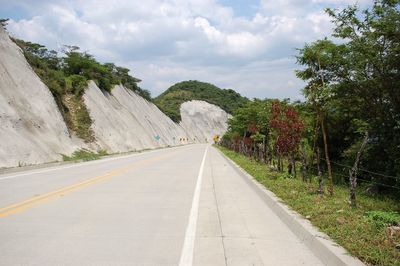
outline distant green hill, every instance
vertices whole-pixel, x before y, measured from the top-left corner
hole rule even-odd
[[[202,100],[218,106],[222,109],[231,114],[238,108],[243,106],[249,100],[233,90],[229,89],[221,89],[211,84],[197,81],[183,81],[172,86],[163,93],[154,99],[154,103],[167,115],[174,121],[178,122],[181,120],[180,109],[181,104],[187,101],[194,100]]]

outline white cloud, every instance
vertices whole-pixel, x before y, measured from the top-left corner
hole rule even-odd
[[[299,98],[302,82],[296,79],[293,72],[296,67],[294,63],[295,47],[302,47],[305,43],[329,35],[332,26],[322,8],[328,5],[336,6],[354,3],[349,0],[261,0],[258,8],[254,8],[254,16],[241,16],[235,13],[231,7],[219,4],[217,0],[171,0],[167,1],[149,0],[145,1],[131,0],[79,0],[55,2],[51,1],[35,1],[35,6],[28,0],[22,0],[17,3],[6,1],[3,6],[23,9],[28,15],[22,19],[10,21],[8,28],[10,32],[20,38],[44,44],[53,49],[63,44],[77,45],[93,54],[102,61],[111,61],[131,68],[132,73],[143,80],[142,87],[151,90],[155,96],[175,82],[190,79],[198,79],[213,83],[219,86],[232,88],[249,97],[286,97]]]
[[[199,17],[195,19],[195,26],[200,28],[203,32],[211,44],[216,45],[216,50],[220,55],[225,56],[229,56],[248,57],[250,58],[256,56],[264,50],[264,41],[263,37],[244,31],[235,32],[231,33],[222,32],[218,30],[213,26],[204,18]]]

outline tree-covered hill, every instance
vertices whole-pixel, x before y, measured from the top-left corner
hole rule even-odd
[[[154,101],[159,108],[174,121],[177,122],[181,121],[180,109],[181,104],[187,101],[194,100],[202,100],[218,106],[227,112],[232,114],[237,109],[245,105],[249,100],[233,90],[229,89],[221,89],[211,84],[203,82],[190,80],[191,81],[186,81],[180,82],[172,86],[163,93],[154,99]]]

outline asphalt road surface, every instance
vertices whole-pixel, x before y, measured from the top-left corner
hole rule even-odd
[[[278,218],[215,148],[204,144],[165,149],[83,163],[60,166],[5,175],[0,175],[0,265],[232,265],[322,265],[311,252]]]

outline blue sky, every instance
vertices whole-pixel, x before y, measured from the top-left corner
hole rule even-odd
[[[0,17],[10,18],[8,29],[11,35],[26,40],[43,44],[52,49],[59,50],[63,44],[77,45],[103,62],[112,62],[131,69],[131,74],[143,80],[140,86],[151,91],[154,97],[175,83],[184,80],[195,79],[212,83],[222,88],[231,88],[250,98],[281,98],[302,99],[301,90],[304,84],[294,76],[294,71],[300,67],[295,64],[296,48],[301,48],[306,43],[330,35],[332,28],[329,17],[323,11],[325,7],[341,8],[357,2],[354,0],[178,0],[148,0],[144,1],[132,0],[74,0],[68,1],[32,0],[0,0]],[[360,6],[372,5],[372,1],[358,0]]]

